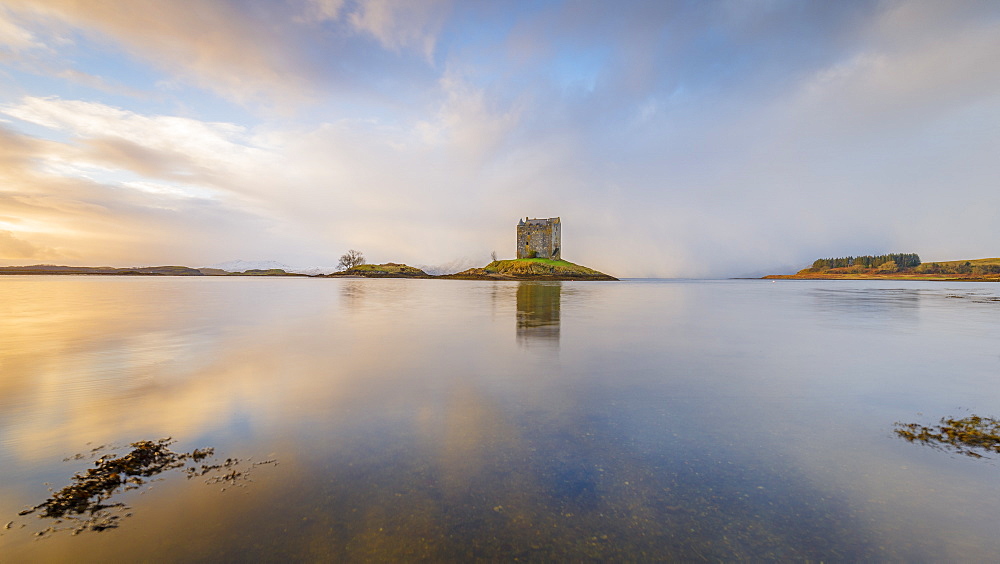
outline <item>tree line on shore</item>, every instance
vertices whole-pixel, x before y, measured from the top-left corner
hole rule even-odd
[[[854,256],[818,259],[813,262],[812,269],[817,272],[832,269],[853,268],[859,271],[875,269],[885,271],[895,271],[918,267],[921,263],[919,256],[915,253],[892,253],[894,254]]]
[[[873,272],[890,273],[903,271],[920,274],[967,275],[979,276],[1000,274],[1000,264],[973,264],[969,261],[962,261],[922,263],[917,253],[891,253],[893,254],[853,256],[817,259],[807,271],[816,272],[824,272],[834,270],[839,273],[868,273]]]
[[[916,270],[916,272],[928,274],[951,274],[979,276],[1000,274],[1000,264],[973,264],[969,261],[953,263],[925,263],[920,265]]]

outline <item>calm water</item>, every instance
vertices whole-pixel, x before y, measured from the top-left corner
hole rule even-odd
[[[988,561],[1000,552],[1000,465],[906,443],[892,433],[894,421],[932,423],[945,416],[1000,415],[1000,285],[896,282],[628,281],[617,283],[504,283],[459,281],[234,278],[0,277],[0,527],[0,560],[9,561],[468,560],[820,559],[825,560]],[[94,461],[66,459],[98,447],[170,436],[177,452],[212,446],[221,457],[278,462],[254,467],[251,480],[229,488],[174,473],[117,497],[130,512],[117,529],[73,535],[68,530],[34,537],[53,523],[18,511],[41,502]]]

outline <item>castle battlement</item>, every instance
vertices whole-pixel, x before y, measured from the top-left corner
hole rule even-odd
[[[561,259],[561,222],[559,217],[553,218],[530,218],[526,217],[517,224],[517,258],[540,258]]]

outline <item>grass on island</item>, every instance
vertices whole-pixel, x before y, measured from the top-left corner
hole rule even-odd
[[[615,280],[615,278],[598,271],[560,259],[536,258],[528,258],[524,259],[502,260],[493,261],[484,267],[471,269],[452,276],[457,277],[475,276],[525,278],[539,277],[543,278],[552,277],[570,279],[576,278],[587,279],[600,279]]]
[[[587,275],[598,275],[603,274],[595,270],[560,259],[536,258],[528,258],[524,259],[498,260],[490,263],[483,269],[489,273],[514,273],[537,274],[576,273]]]
[[[542,280],[581,279],[616,280],[612,277],[592,269],[563,260],[557,260],[542,258],[530,259],[496,260],[481,268],[472,268],[459,273],[436,276],[431,276],[420,269],[403,264],[394,263],[361,265],[328,275],[332,277],[345,276],[415,278],[475,279],[511,279],[515,280],[538,279]]]
[[[334,273],[334,275],[384,276],[428,277],[427,273],[420,269],[405,264],[395,263],[385,263],[383,264],[362,264],[340,272]]]

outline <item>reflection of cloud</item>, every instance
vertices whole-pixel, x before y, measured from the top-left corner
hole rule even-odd
[[[713,554],[726,561],[771,553],[778,542],[787,555],[813,559],[848,546],[854,559],[903,559],[914,554],[963,555],[984,548],[964,525],[996,509],[991,496],[974,497],[972,515],[953,501],[983,482],[940,485],[943,470],[893,458],[882,435],[871,432],[871,398],[897,397],[894,386],[871,396],[864,390],[870,374],[829,363],[825,339],[803,328],[815,325],[770,285],[719,283],[560,284],[558,318],[572,326],[561,345],[572,350],[559,366],[518,347],[510,335],[510,318],[519,311],[541,312],[543,324],[557,318],[548,301],[505,283],[383,280],[203,278],[0,278],[5,316],[0,316],[0,459],[4,467],[0,509],[37,501],[27,488],[40,488],[38,473],[69,472],[56,461],[91,441],[132,440],[170,435],[239,456],[262,456],[276,448],[281,464],[242,496],[219,498],[194,481],[162,484],[143,498],[141,536],[173,518],[169,538],[183,538],[180,548],[166,548],[174,558],[248,550],[247,531],[289,529],[282,535],[265,534],[276,554],[316,556],[308,547],[344,547],[332,560],[405,558],[420,546],[430,560],[450,560],[448,551],[471,537],[480,553],[551,550],[546,560],[557,560],[597,534],[614,539],[583,547],[580,557],[619,561],[639,553],[664,554],[665,545],[683,560]],[[913,545],[909,515],[948,517],[964,526],[948,539],[969,544],[933,546],[944,534],[932,533]],[[341,289],[357,283],[368,291],[355,308],[343,308]],[[142,544],[125,527],[113,545],[124,554]],[[43,549],[54,555],[70,545],[54,544]],[[810,394],[794,384],[823,386]],[[693,529],[679,539],[664,533]],[[853,355],[860,365],[873,356]]]
[[[393,305],[406,300],[409,281],[386,280],[371,284],[372,302],[361,301],[349,317],[326,317],[331,292],[342,282],[372,282],[322,279],[185,279],[184,290],[176,286],[175,279],[60,277],[4,277],[5,316],[0,316],[0,434],[3,451],[24,460],[51,458],[78,451],[87,441],[130,440],[163,436],[192,437],[242,419],[253,423],[245,432],[254,433],[258,425],[281,427],[300,423],[283,419],[289,406],[297,405],[307,412],[327,412],[335,406],[377,396],[386,409],[408,397],[395,378],[395,365],[421,352],[421,337],[399,320]],[[288,292],[288,284],[301,285],[298,299],[259,300],[273,284],[275,291]],[[342,322],[346,320],[369,330],[358,335]]]

